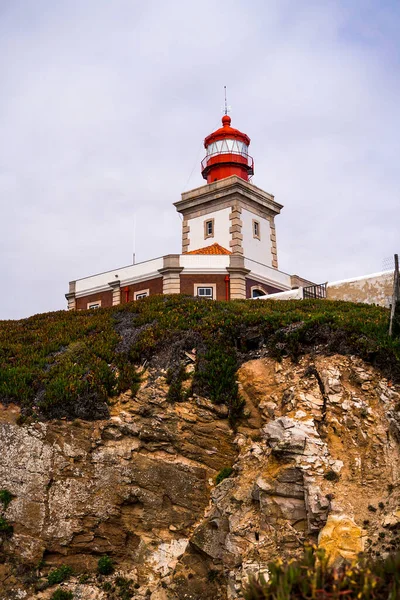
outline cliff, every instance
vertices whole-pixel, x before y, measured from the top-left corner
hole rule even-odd
[[[294,302],[279,306],[261,303],[216,303],[184,299],[141,301],[122,310],[70,315],[63,313],[37,317],[29,321],[2,324],[2,403],[0,407],[0,489],[10,494],[3,497],[0,576],[0,599],[50,599],[57,588],[72,592],[73,598],[85,600],[127,598],[164,600],[240,598],[250,574],[264,572],[269,561],[299,556],[307,540],[326,548],[334,565],[363,553],[379,557],[399,548],[400,520],[399,453],[400,431],[400,397],[398,385],[398,344],[385,338],[386,313],[383,309],[328,302]],[[29,384],[34,394],[12,386],[12,374],[19,367],[18,380],[28,367],[34,375]],[[48,575],[64,565],[73,570],[60,586],[48,585]],[[115,572],[98,574],[98,560],[108,555]],[[66,382],[59,392],[64,402],[59,402],[51,387],[60,378]],[[103,394],[111,372],[115,377],[112,389]],[[109,371],[98,367],[104,357]],[[103,349],[110,338],[114,346]]]

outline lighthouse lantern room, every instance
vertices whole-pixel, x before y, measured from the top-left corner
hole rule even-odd
[[[231,126],[231,119],[226,113],[222,118],[222,127],[215,131],[205,138],[204,143],[206,150],[206,155],[201,164],[203,178],[207,180],[207,183],[211,183],[236,174],[247,182],[254,173],[254,164],[253,159],[248,153],[248,148],[250,143],[250,139],[247,135],[232,127]]]

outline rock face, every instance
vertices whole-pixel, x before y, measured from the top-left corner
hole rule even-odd
[[[63,564],[72,565],[75,576],[63,585],[81,599],[114,598],[95,574],[98,558],[106,553],[115,560],[118,576],[132,580],[136,598],[164,600],[241,598],[241,586],[252,572],[266,571],[268,561],[296,556],[307,539],[330,550],[334,562],[355,557],[361,549],[376,555],[396,547],[400,530],[399,484],[400,396],[390,383],[358,359],[339,356],[329,357],[304,357],[296,366],[287,360],[279,364],[268,358],[246,362],[238,372],[241,392],[246,401],[245,418],[234,434],[228,425],[224,407],[213,406],[208,400],[196,397],[175,405],[166,402],[167,385],[163,376],[150,371],[136,398],[124,395],[112,406],[110,421],[36,423],[26,426],[17,425],[18,410],[11,406],[0,411],[0,489],[8,489],[14,496],[3,514],[14,527],[14,534],[0,539],[3,562],[0,566],[0,598],[50,598],[54,588],[39,591],[41,577],[52,568]],[[233,466],[233,474],[215,487],[215,475],[226,466]],[[114,575],[104,579],[112,583]],[[35,569],[40,561],[46,565]]]

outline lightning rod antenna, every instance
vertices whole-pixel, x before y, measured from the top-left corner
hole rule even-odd
[[[224,112],[226,116],[228,113],[227,96],[227,89],[225,84],[224,88],[224,92],[225,104]]]

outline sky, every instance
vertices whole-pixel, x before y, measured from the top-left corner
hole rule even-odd
[[[172,203],[178,201],[182,192],[204,185],[200,172],[204,137],[219,127],[226,84],[233,126],[248,134],[255,163],[253,183],[273,195],[284,208],[276,220],[279,269],[320,283],[381,271],[387,258],[400,251],[400,3],[396,0],[173,0],[0,0],[0,319],[17,319],[41,312],[65,309],[68,281],[131,264],[134,250],[137,262],[181,251],[181,220]]]

